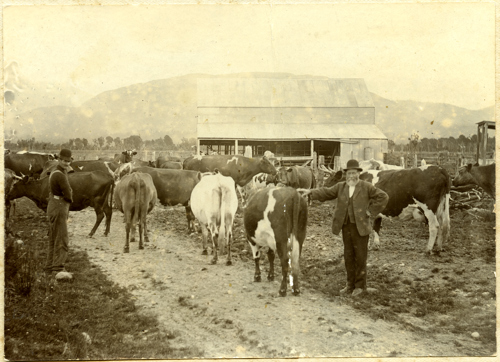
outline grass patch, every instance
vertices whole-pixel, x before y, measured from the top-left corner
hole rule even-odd
[[[41,246],[44,244],[37,241],[25,246],[20,252],[11,252],[11,259],[18,263],[6,280],[5,291],[5,357],[10,360],[52,360],[85,359],[99,360],[112,359],[166,358],[201,357],[204,353],[195,347],[177,349],[173,343],[178,336],[176,332],[165,330],[160,326],[156,317],[139,312],[134,304],[133,297],[128,291],[108,280],[101,270],[90,263],[85,252],[71,250],[66,268],[74,274],[74,282],[58,282],[42,273],[42,267],[45,255]],[[35,250],[39,252],[27,253],[27,250]]]

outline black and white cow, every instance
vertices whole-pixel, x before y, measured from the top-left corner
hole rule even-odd
[[[450,178],[446,170],[439,167],[426,165],[418,168],[380,171],[372,170],[361,173],[360,179],[367,181],[389,194],[389,202],[381,214],[385,216],[398,216],[409,206],[416,205],[422,210],[428,221],[429,229],[429,239],[426,251],[431,254],[437,237],[437,249],[441,252],[443,243],[448,239],[450,227],[449,207],[450,189]],[[380,244],[379,235],[382,219],[380,214],[374,220],[374,243],[377,248]],[[340,173],[330,175],[325,183],[325,187],[330,187],[343,180]]]
[[[260,248],[268,247],[268,258],[270,266],[268,280],[274,280],[274,260],[276,250],[281,261],[282,271],[282,280],[279,292],[280,296],[286,296],[289,268],[291,268],[291,285],[294,295],[300,294],[299,283],[299,277],[300,269],[299,260],[306,233],[307,217],[307,202],[296,190],[290,187],[272,187],[259,190],[250,198],[244,212],[244,225],[247,239],[251,247],[255,264],[255,270],[254,281],[261,282],[259,262],[260,258]]]

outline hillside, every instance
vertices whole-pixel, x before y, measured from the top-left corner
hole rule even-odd
[[[15,129],[19,138],[32,138],[56,142],[66,141],[70,138],[83,137],[91,140],[100,136],[126,137],[132,134],[139,134],[144,139],[163,137],[166,133],[177,143],[184,137],[188,138],[196,137],[196,79],[201,76],[212,77],[212,75],[191,74],[183,76],[136,84],[104,92],[87,100],[78,107],[72,106],[71,98],[67,96],[56,107],[55,98],[48,102],[50,106],[36,107],[26,110],[24,104],[21,111],[6,111],[5,130]],[[412,131],[418,131],[422,137],[440,137],[457,136],[462,133],[466,135],[476,132],[475,123],[484,120],[493,120],[494,114],[493,107],[480,110],[469,110],[452,105],[411,101],[391,101],[372,93],[376,109],[376,122],[389,138],[399,141],[404,141]],[[288,74],[240,73],[225,77],[288,77],[292,78],[305,77]],[[41,89],[42,98],[47,95]],[[325,77],[310,77],[319,79]],[[39,99],[35,104],[40,105]]]

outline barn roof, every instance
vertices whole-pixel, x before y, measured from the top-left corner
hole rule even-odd
[[[244,124],[238,123],[198,123],[198,139],[236,139],[269,140],[302,139],[306,140],[313,139],[388,139],[375,124],[312,124],[308,123],[294,124],[290,128],[290,124],[276,123]]]
[[[198,78],[197,84],[198,102],[198,107],[325,107],[374,107],[374,103],[363,79],[305,79],[295,78],[291,79],[269,78]]]

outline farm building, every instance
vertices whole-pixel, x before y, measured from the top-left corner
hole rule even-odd
[[[244,154],[246,146],[251,146],[253,156],[262,156],[265,151],[271,151],[277,158],[286,162],[303,162],[313,158],[313,151],[319,156],[323,155],[327,164],[333,165],[333,161],[338,155],[336,167],[342,167],[351,157],[360,160],[374,158],[383,160],[383,154],[387,152],[387,138],[375,123],[375,108],[370,94],[363,79],[357,79],[243,78],[199,78],[197,82],[198,101],[197,106],[197,151],[214,152],[221,154]]]

